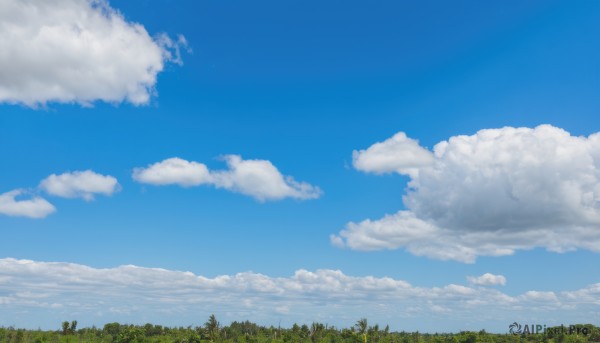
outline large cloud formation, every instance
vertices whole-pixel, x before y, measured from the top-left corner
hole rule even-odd
[[[175,157],[152,164],[145,168],[135,168],[132,176],[137,182],[155,185],[165,185],[174,184],[185,187],[196,186],[205,184],[251,196],[260,201],[275,200],[290,198],[305,200],[318,198],[322,193],[319,188],[304,182],[295,181],[293,177],[282,175],[276,167],[268,160],[244,160],[238,155],[224,155],[223,160],[228,164],[228,169],[211,171],[204,164]]]
[[[362,151],[354,151],[354,167],[360,170],[377,173],[395,172],[409,176],[408,190],[403,199],[407,209],[380,219],[349,223],[338,235],[332,235],[331,240],[334,245],[360,250],[399,249],[403,248],[414,254],[435,258],[472,262],[479,256],[495,256],[513,254],[516,250],[540,247],[557,252],[585,249],[600,253],[600,132],[586,137],[576,137],[561,129],[548,125],[542,125],[535,128],[507,128],[482,130],[471,136],[456,136],[437,144],[430,153],[402,133]]]
[[[179,47],[186,42],[182,35],[176,41],[163,34],[153,39],[141,24],[128,22],[104,0],[0,0],[0,89],[0,102],[19,103],[34,107],[51,102],[90,104],[95,101],[118,102],[127,101],[136,105],[145,104],[155,92],[156,77],[168,60],[180,64]]]
[[[347,275],[338,270],[297,270],[292,276],[276,277],[250,272],[208,277],[192,273],[155,268],[146,268],[130,265],[102,269],[71,263],[42,262],[7,258],[0,260],[0,303],[5,310],[0,313],[0,321],[13,324],[56,327],[55,318],[76,318],[83,326],[100,325],[114,321],[139,323],[150,322],[175,325],[201,324],[201,320],[214,312],[221,320],[243,320],[249,318],[260,323],[290,326],[293,322],[306,323],[315,321],[348,327],[366,313],[370,313],[369,321],[389,324],[394,329],[438,331],[478,329],[508,330],[506,325],[525,312],[531,321],[540,316],[546,320],[549,313],[556,313],[556,319],[585,323],[597,311],[600,283],[577,290],[557,292],[532,290],[516,295],[509,295],[491,287],[452,284],[435,287],[419,287],[402,280],[385,277]],[[445,327],[439,327],[440,318],[444,318]],[[37,317],[52,319],[49,323]]]

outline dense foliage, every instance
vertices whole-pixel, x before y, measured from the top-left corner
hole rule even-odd
[[[290,328],[265,327],[249,322],[234,322],[227,326],[221,326],[213,314],[203,326],[193,327],[179,327],[175,328],[149,324],[141,325],[127,325],[116,323],[110,323],[101,328],[94,327],[77,329],[77,321],[63,322],[59,330],[53,331],[29,330],[10,328],[0,328],[0,343],[151,343],[280,343],[287,342],[310,343],[482,343],[523,343],[534,342],[555,343],[600,342],[600,328],[592,325],[577,325],[573,332],[559,328],[551,328],[543,333],[518,335],[508,334],[493,334],[483,331],[475,332],[467,331],[456,333],[445,333],[427,334],[416,332],[390,332],[389,327],[381,328],[377,325],[369,326],[366,319],[360,319],[353,327],[341,329],[319,323],[308,325],[294,325]]]

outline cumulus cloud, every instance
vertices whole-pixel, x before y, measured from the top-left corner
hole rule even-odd
[[[15,323],[15,313],[25,313],[24,320],[31,324],[31,316],[50,311],[52,320],[59,316],[75,314],[82,325],[100,324],[117,320],[138,323],[148,321],[160,323],[171,322],[175,325],[190,324],[187,320],[198,321],[199,316],[215,313],[229,320],[242,320],[250,318],[263,323],[275,323],[283,319],[285,324],[315,320],[315,313],[319,314],[319,320],[337,325],[350,326],[365,313],[371,313],[369,320],[387,322],[395,329],[428,329],[422,325],[431,320],[430,330],[448,330],[452,328],[440,328],[438,318],[443,317],[448,325],[456,324],[456,329],[482,329],[481,317],[493,318],[493,323],[508,323],[523,310],[530,314],[540,309],[557,313],[560,319],[585,318],[596,309],[583,300],[597,296],[600,283],[583,289],[563,292],[531,291],[512,296],[489,287],[475,287],[453,284],[437,287],[419,287],[402,280],[385,277],[363,276],[349,276],[338,270],[299,270],[287,277],[276,277],[250,272],[207,277],[189,272],[139,267],[131,265],[100,269],[73,263],[40,262],[6,258],[0,260],[0,302],[5,310],[0,313],[0,321]],[[415,326],[406,327],[408,322]]]
[[[150,165],[146,168],[135,168],[132,176],[135,181],[148,184],[157,185],[165,185],[176,184],[184,187],[195,186],[211,182],[211,177],[207,167],[204,164],[192,161],[187,161],[183,159],[175,157],[164,160]]]
[[[82,198],[88,201],[93,200],[95,195],[98,194],[109,196],[120,190],[120,186],[116,178],[109,175],[104,175],[98,174],[90,170],[82,171],[69,172],[58,175],[54,174],[49,176],[40,183],[40,188],[52,195],[67,198]]]
[[[353,166],[358,170],[366,172],[372,172],[378,174],[396,172],[401,174],[412,175],[420,168],[430,166],[434,163],[434,158],[432,153],[419,145],[418,141],[408,138],[404,132],[399,132],[392,137],[382,142],[375,143],[366,150],[358,150],[353,151]]]
[[[243,160],[239,155],[228,155],[223,157],[230,169],[223,171],[217,171],[213,173],[214,182],[215,186],[254,197],[260,201],[269,200],[276,200],[289,197],[300,199],[311,199],[318,198],[321,194],[320,189],[305,182],[297,182],[290,176],[284,176],[279,171],[270,161],[264,160]]]
[[[434,258],[473,262],[478,255],[495,256],[512,254],[517,250],[541,247],[557,252],[585,249],[600,253],[600,138],[600,132],[586,137],[576,137],[561,129],[548,125],[542,125],[535,128],[518,128],[508,127],[482,130],[471,136],[461,135],[439,143],[432,150],[433,161],[428,164],[423,162],[425,153],[416,155],[414,164],[410,165],[410,158],[384,159],[366,158],[372,156],[405,156],[405,150],[415,150],[414,141],[399,135],[355,154],[355,165],[358,169],[375,173],[395,172],[411,177],[403,200],[407,209],[381,219],[350,223],[339,234],[331,236],[331,243],[359,250],[394,249],[403,248],[415,254]]]
[[[56,211],[55,207],[46,200],[38,196],[34,196],[27,199],[17,199],[17,197],[21,197],[27,193],[22,190],[14,190],[1,194],[0,195],[0,214],[10,216],[14,216],[34,218],[43,218]]]
[[[0,0],[0,98],[0,102],[25,104],[33,107],[52,102],[89,104],[98,100],[115,103],[126,101],[136,105],[146,104],[155,92],[157,76],[164,68],[166,62],[182,63],[179,48],[187,44],[183,35],[173,40],[163,33],[153,39],[141,24],[129,22],[104,0],[56,0],[51,2],[42,0]]]
[[[495,275],[490,273],[486,273],[482,275],[477,277],[472,276],[468,276],[467,279],[471,284],[485,286],[491,286],[502,285],[502,286],[506,284],[506,278],[502,275]]]
[[[152,164],[145,168],[135,168],[131,177],[138,182],[156,185],[166,185],[173,184],[187,187],[205,184],[250,196],[260,201],[277,200],[286,198],[307,199],[318,198],[322,193],[320,189],[305,182],[295,181],[293,177],[282,175],[279,171],[269,160],[244,160],[238,155],[227,155],[222,158],[227,163],[228,169],[210,171],[204,164],[192,161],[187,161],[180,158],[171,158]]]

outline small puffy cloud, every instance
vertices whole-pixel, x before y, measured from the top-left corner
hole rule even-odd
[[[135,168],[132,176],[135,181],[148,184],[157,185],[165,185],[176,184],[184,187],[195,186],[211,182],[211,176],[206,165],[197,162],[189,161],[176,157],[164,160],[150,165],[146,168]]]
[[[40,183],[40,188],[49,194],[56,196],[67,198],[82,198],[88,201],[93,200],[95,195],[98,194],[109,196],[120,190],[120,186],[116,178],[109,175],[104,175],[98,174],[90,170],[79,171],[64,173],[59,175],[53,174],[49,176]]]
[[[495,275],[490,273],[486,273],[482,275],[477,277],[472,276],[468,276],[467,279],[471,284],[483,286],[491,286],[502,285],[502,286],[506,284],[506,278],[502,275]]]
[[[371,313],[369,321],[391,324],[393,330],[452,330],[479,329],[496,325],[502,330],[508,330],[504,324],[514,321],[514,317],[541,310],[548,314],[554,313],[562,320],[577,322],[597,312],[597,305],[590,305],[587,299],[597,298],[599,284],[577,290],[564,292],[528,291],[520,295],[510,296],[490,287],[471,287],[453,284],[437,287],[417,287],[404,280],[385,277],[347,275],[339,270],[298,270],[290,276],[276,277],[250,272],[208,277],[187,272],[127,265],[111,268],[97,268],[71,263],[43,262],[6,258],[0,260],[0,302],[5,310],[0,312],[0,321],[29,326],[34,317],[36,323],[44,323],[44,315],[50,327],[55,327],[55,317],[76,313],[82,326],[115,321],[139,323],[152,322],[186,325],[214,312],[222,320],[244,320],[250,318],[263,324],[282,322],[284,326],[297,322],[309,322],[314,320],[314,313],[319,313],[319,320],[333,325],[350,326],[364,313]],[[20,318],[13,314],[29,310],[26,317]],[[444,327],[440,327],[440,318],[444,318]]]
[[[135,168],[132,175],[134,181],[155,185],[165,185],[174,184],[186,187],[206,184],[251,196],[260,201],[277,200],[286,198],[307,199],[318,198],[322,193],[320,189],[307,183],[295,181],[293,177],[282,175],[279,171],[269,160],[244,160],[238,155],[227,155],[223,157],[229,169],[211,171],[202,163],[184,160],[180,158],[171,158],[152,164],[145,168]]]
[[[0,0],[0,90],[0,102],[25,104],[34,107],[50,102],[90,104],[98,100],[114,103],[126,101],[135,105],[146,104],[154,93],[157,76],[164,68],[166,62],[182,63],[178,48],[187,44],[182,36],[175,40],[162,33],[153,39],[141,24],[129,22],[104,0],[56,0],[51,2],[42,0]]]
[[[432,165],[434,160],[433,154],[429,151],[418,144],[418,141],[408,138],[404,132],[399,132],[392,137],[382,142],[375,143],[366,150],[358,150],[353,151],[353,165],[357,170],[379,174],[386,173],[396,172],[401,174],[412,175],[420,168]]]
[[[55,207],[46,200],[38,196],[34,196],[28,199],[16,199],[26,193],[22,190],[14,190],[0,195],[0,214],[10,216],[14,216],[34,218],[43,218],[56,211]]]
[[[414,163],[410,165],[410,158],[381,158],[365,164],[366,156],[406,156],[406,151],[415,150],[414,141],[401,134],[355,154],[355,166],[361,170],[378,173],[393,171],[411,177],[403,200],[407,209],[380,219],[348,223],[340,233],[331,236],[332,244],[359,250],[395,249],[402,248],[417,255],[472,263],[479,256],[512,255],[515,251],[543,247],[550,251],[561,252],[582,249],[600,252],[600,133],[593,134],[588,137],[576,137],[561,129],[548,125],[542,125],[535,128],[518,128],[508,127],[482,130],[471,136],[456,136],[436,144],[432,151],[433,161],[425,163],[427,153],[414,154]]]
[[[261,201],[270,200],[277,200],[289,197],[299,199],[316,199],[322,194],[319,188],[304,182],[297,182],[290,176],[284,176],[279,171],[270,161],[264,160],[243,160],[239,155],[228,155],[223,157],[230,169],[223,171],[217,171],[213,173],[214,181],[215,186],[251,196]]]

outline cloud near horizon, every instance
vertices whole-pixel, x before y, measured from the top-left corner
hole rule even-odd
[[[470,136],[455,136],[434,146],[433,151],[426,150],[402,133],[368,148],[353,153],[355,169],[373,173],[396,173],[409,176],[410,180],[403,199],[406,209],[379,219],[348,223],[344,229],[329,239],[336,246],[359,250],[404,249],[416,255],[438,259],[474,262],[478,256],[499,256],[512,254],[516,251],[541,247],[554,252],[563,252],[582,249],[600,253],[600,132],[584,137],[571,136],[568,132],[550,125],[542,125],[535,128],[517,128],[509,127],[481,130]]]
[[[163,33],[152,38],[141,24],[129,22],[105,0],[57,0],[50,2],[42,0],[0,0],[0,76],[0,103],[23,104],[30,107],[44,106],[47,102],[76,103],[88,106],[98,100],[113,103],[128,102],[135,105],[147,104],[156,91],[157,74],[161,72],[167,62],[181,64],[179,49],[187,45],[183,36],[173,39]]]
[[[251,319],[260,323],[275,323],[283,319],[286,325],[297,322],[320,320],[331,324],[350,326],[365,313],[373,314],[370,320],[391,324],[392,329],[412,329],[406,323],[420,323],[451,314],[459,329],[468,329],[465,323],[475,323],[474,329],[479,329],[477,319],[492,316],[498,321],[508,322],[526,306],[529,316],[539,311],[561,313],[561,319],[588,318],[598,304],[600,284],[573,291],[554,292],[528,291],[519,295],[508,295],[490,287],[472,287],[454,284],[437,287],[419,287],[402,280],[385,277],[363,276],[349,276],[338,270],[309,271],[302,269],[287,277],[274,277],[252,272],[207,277],[188,272],[125,265],[113,268],[97,268],[71,263],[43,262],[6,258],[0,260],[0,304],[7,310],[0,313],[0,322],[19,324],[19,316],[23,315],[23,326],[35,323],[35,314],[47,311],[66,318],[77,318],[83,326],[117,321],[142,324],[146,322],[166,324],[176,317],[199,321],[212,313],[229,320],[242,320]],[[172,325],[189,325],[178,319]]]
[[[293,177],[282,175],[276,167],[268,160],[244,160],[238,155],[226,155],[221,158],[226,162],[228,169],[211,171],[202,163],[190,161],[175,157],[152,164],[145,168],[135,168],[132,174],[133,179],[140,183],[156,185],[178,185],[184,187],[204,185],[209,185],[250,196],[262,202],[292,198],[303,200],[315,199],[321,196],[322,192],[319,188],[304,182],[295,181]]]

